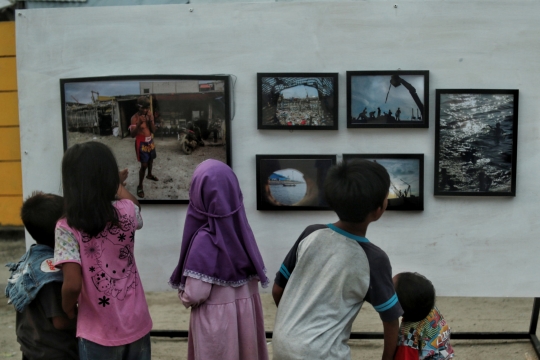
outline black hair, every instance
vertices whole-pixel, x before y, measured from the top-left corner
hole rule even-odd
[[[390,178],[386,169],[381,165],[372,161],[360,159],[353,159],[349,161],[344,161],[334,166],[329,170],[324,183],[325,198],[331,209],[335,211],[341,221],[356,223],[364,222],[368,214],[382,206],[388,194],[390,185]]]
[[[60,196],[52,194],[48,194],[38,191],[34,191],[24,202],[21,208],[20,215],[24,225],[27,231],[38,244],[46,245],[54,248],[55,240],[55,227],[57,222],[62,216],[64,212],[64,199]]]
[[[395,286],[396,293],[401,306],[404,311],[403,318],[404,321],[413,322],[421,321],[429,315],[435,304],[435,289],[430,280],[418,273],[405,272],[397,275],[397,278]]]
[[[110,148],[100,142],[91,141],[74,145],[67,150],[62,161],[62,180],[65,203],[65,215],[69,226],[80,230],[93,237],[103,231],[107,225],[118,225],[118,215],[112,203],[115,198],[120,182],[116,160]]]

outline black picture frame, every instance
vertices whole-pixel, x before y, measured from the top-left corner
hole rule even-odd
[[[299,210],[330,210],[324,198],[323,184],[328,170],[336,163],[337,159],[336,155],[268,155],[256,155],[256,166],[257,210],[273,210],[282,211]]]
[[[346,71],[347,91],[347,128],[429,128],[429,70],[395,70],[393,71]]]
[[[338,73],[257,73],[257,93],[258,129],[291,130],[338,130]]]
[[[112,150],[116,158],[120,169],[127,168],[129,172],[126,187],[141,203],[162,204],[189,204],[189,186],[192,174],[198,164],[209,158],[217,159],[232,166],[230,128],[232,88],[230,77],[226,75],[132,75],[122,76],[72,78],[60,79],[64,152],[73,144],[86,141],[99,141],[108,145]],[[153,163],[153,173],[160,181],[151,181],[145,178],[143,182],[144,198],[137,196],[137,190],[140,165],[135,150],[135,140],[130,135],[131,118],[138,111],[137,98],[145,96],[150,105],[150,111],[155,119],[156,129],[153,135],[157,156]],[[196,139],[194,148],[182,145],[187,134],[191,134],[191,140]]]
[[[385,167],[390,176],[391,182],[388,201],[387,210],[412,211],[424,211],[424,154],[410,154],[343,154],[343,161],[348,161],[354,159],[363,159],[375,161]]]
[[[447,196],[516,196],[516,174],[519,90],[489,89],[436,89],[436,109],[434,195]]]

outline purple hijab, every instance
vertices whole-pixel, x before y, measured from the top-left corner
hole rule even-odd
[[[206,160],[197,167],[193,175],[189,194],[190,200],[185,221],[179,263],[170,278],[169,284],[174,288],[184,289],[187,276],[217,285],[237,287],[245,284],[253,278],[257,278],[261,281],[263,288],[267,286],[269,281],[266,276],[263,261],[255,240],[254,235],[248,223],[243,204],[243,198],[237,178],[229,166],[217,160]]]

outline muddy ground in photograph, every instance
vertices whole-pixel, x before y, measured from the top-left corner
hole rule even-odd
[[[523,298],[483,298],[439,297],[437,301],[439,309],[450,325],[453,332],[527,332],[529,328],[533,299]],[[486,360],[534,360],[538,359],[533,348],[528,340],[475,341],[451,340],[457,359]],[[189,310],[184,309],[177,297],[176,292],[171,290],[166,292],[147,292],[147,299],[154,324],[154,330],[187,330],[189,325]],[[21,355],[15,334],[15,311],[12,305],[8,305],[6,299],[0,303],[0,359],[20,359]],[[152,337],[152,360],[187,359],[187,340],[179,338],[168,338]],[[383,340],[352,340],[348,343],[351,347],[353,360],[371,360],[380,358],[383,347]],[[371,305],[365,304],[353,325],[353,332],[382,332],[382,325]],[[24,240],[0,240],[0,264],[17,261],[25,251]],[[266,292],[262,297],[266,330],[272,331],[276,309],[270,294]],[[4,292],[9,272],[6,267],[0,266],[0,291]],[[272,348],[269,343],[269,353],[272,354]]]
[[[154,140],[156,147],[157,156],[154,162],[152,172],[160,181],[152,181],[145,178],[143,184],[145,200],[189,200],[189,186],[192,174],[198,164],[207,159],[215,159],[226,162],[226,148],[220,140],[215,145],[210,141],[205,141],[206,146],[196,148],[191,155],[184,154],[180,148],[180,143],[176,136],[164,137],[157,136]],[[68,145],[90,141],[99,141],[109,146],[113,151],[120,169],[128,168],[129,174],[126,184],[128,191],[135,195],[137,191],[140,165],[136,158],[134,138],[123,138],[112,136],[100,136],[92,133],[74,132],[68,132]]]

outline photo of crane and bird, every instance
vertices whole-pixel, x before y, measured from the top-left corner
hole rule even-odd
[[[424,184],[423,180],[424,176],[424,154],[343,154],[343,161],[348,161],[352,159],[364,159],[376,162],[383,166],[388,172],[390,176],[390,184],[387,210],[412,210],[421,211],[424,209],[423,202]]]

